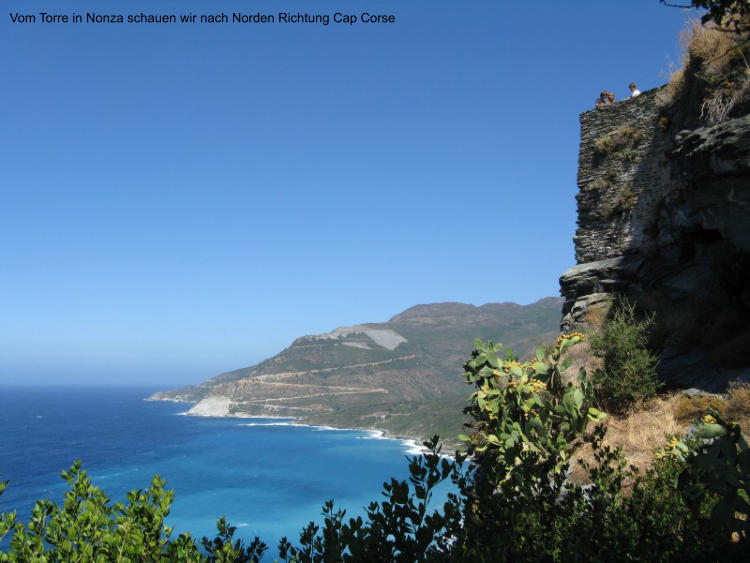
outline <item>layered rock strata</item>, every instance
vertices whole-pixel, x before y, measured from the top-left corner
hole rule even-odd
[[[641,96],[582,113],[578,179],[578,227],[574,240],[577,265],[564,273],[560,280],[564,300],[562,330],[598,327],[608,316],[614,296],[626,296],[657,315],[656,344],[664,351],[660,369],[668,383],[720,391],[733,378],[750,379],[750,175],[750,115],[739,115],[711,127],[700,122],[698,108],[686,108],[686,104],[662,105],[663,91],[655,88]]]

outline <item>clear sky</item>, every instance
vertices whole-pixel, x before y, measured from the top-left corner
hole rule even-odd
[[[354,323],[384,321],[411,305],[439,301],[528,303],[558,293],[559,274],[574,264],[575,197],[580,112],[591,108],[600,90],[607,89],[624,99],[630,80],[645,90],[663,83],[679,54],[678,33],[689,15],[653,0],[503,2],[495,0],[306,0],[90,0],[3,0],[0,26],[0,383],[99,383],[175,385],[196,382],[226,370],[250,365],[281,350],[296,337]],[[216,24],[172,25],[12,24],[8,13],[45,11],[60,13],[224,13],[394,13],[396,24]]]

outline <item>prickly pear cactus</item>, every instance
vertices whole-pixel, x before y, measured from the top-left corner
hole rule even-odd
[[[471,433],[459,435],[459,439],[465,442],[469,452],[491,460],[498,480],[504,480],[524,456],[532,456],[545,462],[544,467],[558,473],[567,467],[570,454],[580,440],[588,423],[601,421],[606,415],[594,408],[594,391],[582,369],[576,382],[563,383],[562,374],[570,365],[570,358],[563,359],[565,350],[584,340],[584,334],[575,332],[559,337],[554,347],[548,351],[540,347],[533,359],[525,362],[518,362],[508,349],[504,355],[501,344],[485,343],[478,340],[470,361],[465,364],[465,380],[478,389],[470,396],[467,411],[474,419]]]
[[[737,539],[750,540],[750,450],[738,424],[725,421],[716,411],[710,410],[696,425],[694,436],[699,442],[695,452],[687,458],[688,467],[680,478],[684,483],[690,475],[697,476],[704,485],[719,497],[711,512],[711,518],[714,523],[734,534],[740,534]]]

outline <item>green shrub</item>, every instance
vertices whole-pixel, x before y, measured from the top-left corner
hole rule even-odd
[[[602,414],[589,406],[592,398],[582,370],[578,385],[558,383],[559,372],[568,364],[561,356],[566,349],[582,340],[582,334],[561,336],[552,352],[521,364],[496,358],[497,346],[479,344],[466,368],[466,379],[476,387],[469,409],[475,421],[469,434],[463,436],[474,463],[473,477],[462,490],[465,512],[462,526],[457,531],[448,561],[609,561],[740,560],[748,546],[746,539],[735,541],[726,534],[726,522],[717,522],[710,517],[718,498],[705,484],[705,479],[687,471],[690,447],[683,441],[670,442],[670,451],[660,452],[653,468],[641,476],[636,468],[628,466],[620,450],[603,445],[604,427],[597,424],[589,436],[586,421],[599,421]],[[584,442],[590,442],[591,455],[580,462],[590,482],[585,487],[567,480],[571,452]]]
[[[323,506],[323,524],[311,523],[300,532],[298,546],[283,538],[278,546],[280,559],[288,563],[405,562],[672,561],[744,561],[750,546],[749,506],[750,451],[737,426],[710,415],[697,422],[693,438],[673,438],[655,456],[653,468],[642,475],[626,463],[621,451],[604,445],[603,414],[592,407],[593,391],[582,369],[577,383],[563,383],[561,374],[569,366],[564,352],[585,338],[580,332],[561,336],[552,349],[539,349],[534,359],[521,363],[493,343],[478,343],[465,367],[465,378],[474,389],[466,409],[472,418],[467,434],[460,436],[473,463],[465,465],[463,453],[450,460],[442,455],[437,437],[425,443],[429,453],[409,458],[409,481],[392,480],[383,484],[383,499],[369,504],[365,517],[349,518],[330,501]],[[93,485],[78,463],[62,475],[71,486],[61,506],[48,501],[37,502],[27,526],[16,522],[15,513],[0,515],[0,540],[11,531],[10,552],[0,552],[0,561],[193,562],[256,562],[267,549],[257,537],[249,546],[234,537],[235,529],[220,518],[216,539],[203,538],[201,551],[188,533],[171,540],[171,529],[163,525],[174,496],[156,476],[150,489],[128,493],[128,504],[111,504],[103,491]],[[590,482],[584,486],[569,481],[570,454],[587,441],[592,453],[582,464]],[[456,489],[438,509],[429,506],[435,486],[450,478]],[[625,306],[613,321],[633,327],[633,307]]]
[[[621,189],[613,200],[606,199],[601,202],[599,210],[600,218],[605,221],[610,221],[615,215],[624,215],[631,211],[635,208],[638,199],[637,195],[631,187],[626,187]]]
[[[603,360],[603,366],[594,372],[593,381],[596,386],[599,404],[607,410],[615,412],[622,412],[654,396],[659,385],[656,371],[657,357],[650,352],[647,346],[648,332],[654,321],[653,317],[648,317],[640,321],[636,320],[636,307],[628,302],[624,302],[614,310],[614,314],[591,339],[591,349],[593,354]]]
[[[628,146],[632,147],[638,145],[644,136],[643,132],[632,127],[628,126],[623,126],[597,138],[594,142],[593,148],[596,155],[606,155],[620,150]]]
[[[637,196],[633,189],[629,187],[625,187],[617,196],[616,205],[619,210],[623,212],[632,210],[635,206],[637,202]]]
[[[458,437],[467,444],[468,451],[482,467],[483,479],[488,480],[495,486],[512,477],[517,461],[528,456],[544,458],[544,470],[548,464],[556,474],[562,471],[590,421],[599,422],[605,415],[593,407],[594,391],[583,372],[576,383],[563,384],[562,375],[572,361],[562,358],[563,351],[583,340],[584,334],[572,333],[560,337],[550,353],[540,346],[533,360],[521,363],[511,358],[501,359],[502,346],[478,341],[472,359],[465,364],[465,379],[478,389],[470,396],[467,411],[475,421],[470,434]]]
[[[190,533],[171,539],[172,529],[164,525],[164,520],[169,514],[174,492],[164,489],[165,481],[158,476],[154,476],[150,489],[134,490],[127,494],[127,503],[111,503],[105,492],[93,484],[79,461],[61,475],[70,487],[61,505],[48,500],[36,502],[27,525],[16,521],[16,513],[4,514],[0,520],[0,540],[12,531],[9,553],[0,553],[0,562],[43,562],[51,561],[111,562],[172,561],[189,562],[218,561],[258,562],[267,548],[257,537],[247,548],[241,540],[231,541],[236,528],[228,526],[223,518],[218,523],[219,534],[212,542],[204,537],[203,544],[209,555],[202,554]]]
[[[612,151],[614,147],[614,143],[612,137],[609,135],[603,135],[595,140],[594,145],[594,150],[595,154],[603,155],[608,154]]]
[[[610,183],[606,180],[602,178],[596,178],[584,186],[582,191],[586,192],[604,189],[610,186]]]
[[[639,158],[640,154],[638,150],[631,148],[627,148],[622,151],[621,155],[623,159],[629,162],[634,162]]]
[[[705,415],[696,425],[694,439],[698,442],[687,459],[687,467],[681,476],[683,483],[692,479],[704,485],[717,499],[711,508],[710,517],[714,525],[726,534],[724,539],[747,545],[750,541],[750,449],[738,424],[724,421],[717,411]]]
[[[619,176],[618,171],[612,168],[608,168],[605,173],[605,176],[609,182],[615,182],[618,178]]]

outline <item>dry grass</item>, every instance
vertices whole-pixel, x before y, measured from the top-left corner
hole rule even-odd
[[[602,360],[593,356],[590,351],[590,346],[588,342],[584,341],[573,347],[566,350],[565,357],[571,359],[571,365],[562,374],[564,383],[576,381],[581,368],[585,369],[587,374],[591,375],[597,369],[602,368]]]
[[[688,422],[697,418],[707,409],[710,408],[720,411],[723,403],[722,399],[717,395],[697,395],[693,396],[687,395],[680,395],[675,408],[675,416],[680,420]]]
[[[594,143],[594,151],[596,154],[603,155],[617,151],[629,145],[634,146],[638,144],[644,136],[643,132],[632,127],[628,126],[623,126],[597,138]]]
[[[656,103],[659,108],[664,108],[670,105],[678,98],[681,91],[682,91],[685,80],[685,69],[681,66],[680,68],[672,69],[666,87],[659,92],[656,97]]]
[[[605,439],[605,443],[615,446],[620,445],[630,464],[640,467],[650,466],[652,462],[654,449],[663,446],[666,442],[666,435],[683,434],[691,423],[679,420],[674,414],[679,400],[679,395],[654,398],[642,407],[627,414],[619,417],[609,416],[606,423],[607,433]]]
[[[630,188],[626,186],[618,195],[616,203],[619,210],[628,211],[634,208],[637,201],[637,197],[634,191]]]
[[[685,434],[690,424],[676,419],[675,411],[680,395],[654,398],[641,408],[620,416],[609,415],[604,422],[606,433],[604,443],[612,447],[621,447],[629,465],[633,465],[643,470],[652,467],[654,450],[665,445],[667,441],[666,435]],[[578,459],[585,459],[590,465],[595,463],[590,444],[585,444],[574,453],[571,480],[583,484],[589,478],[577,462]]]
[[[610,184],[608,181],[602,178],[597,178],[585,185],[582,191],[586,192],[598,190],[602,189],[606,189]]]
[[[681,423],[687,423],[698,418],[709,408],[716,410],[725,419],[739,424],[744,434],[750,435],[750,383],[733,382],[730,386],[725,396],[711,395],[695,396],[679,395],[677,404],[675,408],[675,416]]]
[[[725,396],[711,395],[691,396],[680,393],[654,398],[645,405],[622,416],[608,416],[604,423],[606,428],[605,444],[615,447],[621,447],[628,463],[645,470],[652,466],[654,449],[663,447],[666,443],[668,435],[684,435],[693,421],[698,418],[709,408],[717,410],[725,419],[739,424],[745,435],[750,435],[750,383],[733,383]],[[585,459],[590,463],[594,463],[590,446],[586,444],[575,453],[574,459]],[[584,482],[586,477],[583,471],[574,462],[572,479],[578,482]]]
[[[738,423],[742,429],[744,434],[750,435],[750,384],[737,382],[732,384],[728,390],[726,410],[726,415],[729,419]]]
[[[610,135],[603,135],[595,140],[594,145],[594,153],[601,155],[610,153],[613,148],[613,141]]]
[[[736,34],[720,30],[714,25],[703,26],[699,21],[693,21],[688,28],[680,32],[680,45],[684,53],[701,62],[703,72],[711,76],[721,75],[741,53],[737,45],[745,39],[744,34]]]
[[[609,315],[613,306],[614,302],[612,299],[590,303],[589,305],[583,319],[586,327],[587,334],[591,335],[602,327]]]
[[[633,190],[629,187],[626,187],[619,192],[614,200],[615,201],[603,201],[600,207],[600,216],[603,221],[608,221],[617,215],[624,215],[631,211],[635,206],[637,202],[637,196]]]
[[[697,75],[707,83],[709,93],[701,104],[701,118],[710,124],[725,121],[732,109],[750,95],[750,66],[747,55],[749,48],[750,33],[746,25],[744,31],[736,33],[728,31],[713,24],[703,25],[697,20],[689,23],[687,28],[679,35],[682,54],[679,68],[672,70],[667,87],[658,94],[657,103],[662,107],[668,106],[680,97],[685,81],[685,69],[689,66],[694,69]]]
[[[638,144],[644,137],[644,132],[629,126],[625,126],[619,128],[612,133],[612,135],[616,145],[622,146],[632,142],[634,144]]]
[[[748,70],[738,84],[731,84],[727,87],[717,88],[712,95],[706,98],[701,105],[701,118],[710,124],[720,123],[725,121],[734,107],[750,95],[750,70]]]

